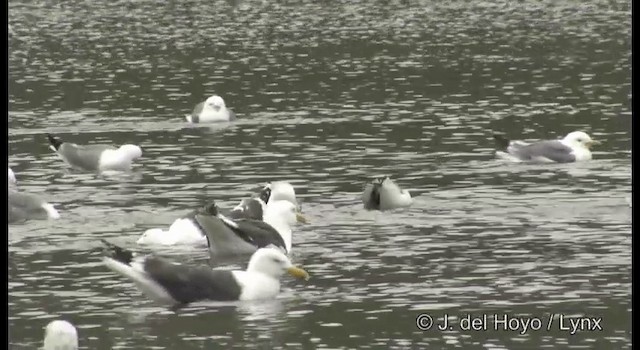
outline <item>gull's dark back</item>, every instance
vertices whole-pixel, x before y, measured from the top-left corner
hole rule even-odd
[[[262,204],[258,200],[251,198],[253,199],[246,199],[242,200],[239,206],[230,211],[226,216],[234,220],[239,219],[244,219],[263,220],[263,211]]]
[[[144,264],[144,270],[151,278],[165,289],[173,299],[182,304],[186,304],[198,301],[204,300],[227,301],[238,300],[241,293],[240,287],[236,282],[231,271],[223,270],[214,270],[207,266],[191,266],[176,264],[166,259],[154,256],[150,256],[145,259]]]

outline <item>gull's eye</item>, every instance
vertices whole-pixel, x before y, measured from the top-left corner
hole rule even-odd
[[[277,264],[280,264],[281,262],[279,258],[274,257],[273,259],[272,257],[272,261]]]

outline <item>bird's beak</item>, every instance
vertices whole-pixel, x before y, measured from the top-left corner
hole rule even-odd
[[[304,269],[293,266],[289,268],[288,267],[287,271],[290,275],[294,277],[299,279],[303,279],[306,281],[308,281],[310,277],[309,275]]]
[[[213,108],[215,111],[220,111],[221,107],[222,106],[216,105],[214,105]]]
[[[298,212],[296,212],[296,219],[298,223],[307,224],[308,224],[309,221],[307,219],[304,215]]]
[[[596,140],[591,140],[587,142],[584,144],[586,145],[588,149],[589,148],[592,146],[601,144],[602,143]]]

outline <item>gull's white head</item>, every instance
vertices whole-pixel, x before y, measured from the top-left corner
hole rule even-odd
[[[589,135],[581,131],[574,131],[565,136],[562,142],[570,147],[575,148],[580,148],[589,149],[593,145],[599,144],[599,142],[592,140]]]
[[[273,248],[268,247],[258,249],[252,256],[247,267],[247,271],[254,272],[259,272],[274,278],[278,279],[285,273],[289,273],[291,276],[307,280],[309,279],[309,274],[304,270],[293,265],[290,260],[285,254],[278,250]]]
[[[14,173],[11,168],[8,168],[8,184],[11,186],[15,186],[17,183]]]
[[[141,157],[142,155],[142,150],[139,146],[131,144],[123,144],[119,149],[126,155],[128,159],[133,160]]]
[[[44,345],[43,350],[78,350],[78,338],[76,328],[69,322],[61,320],[56,320],[49,323],[46,328],[45,332]]]
[[[205,102],[205,108],[211,109],[217,112],[225,108],[226,108],[224,100],[220,96],[216,95],[212,95],[212,96],[208,98]]]
[[[271,201],[275,201],[282,200],[288,201],[292,203],[296,206],[298,206],[295,190],[293,186],[289,183],[285,181],[278,181],[269,183],[264,187],[262,192],[260,198],[267,203]]]

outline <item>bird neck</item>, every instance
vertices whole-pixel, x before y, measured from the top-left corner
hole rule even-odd
[[[284,241],[287,252],[290,252],[292,244],[292,233],[290,225],[283,219],[277,216],[266,214],[264,220],[264,221],[275,229],[280,235]]]

